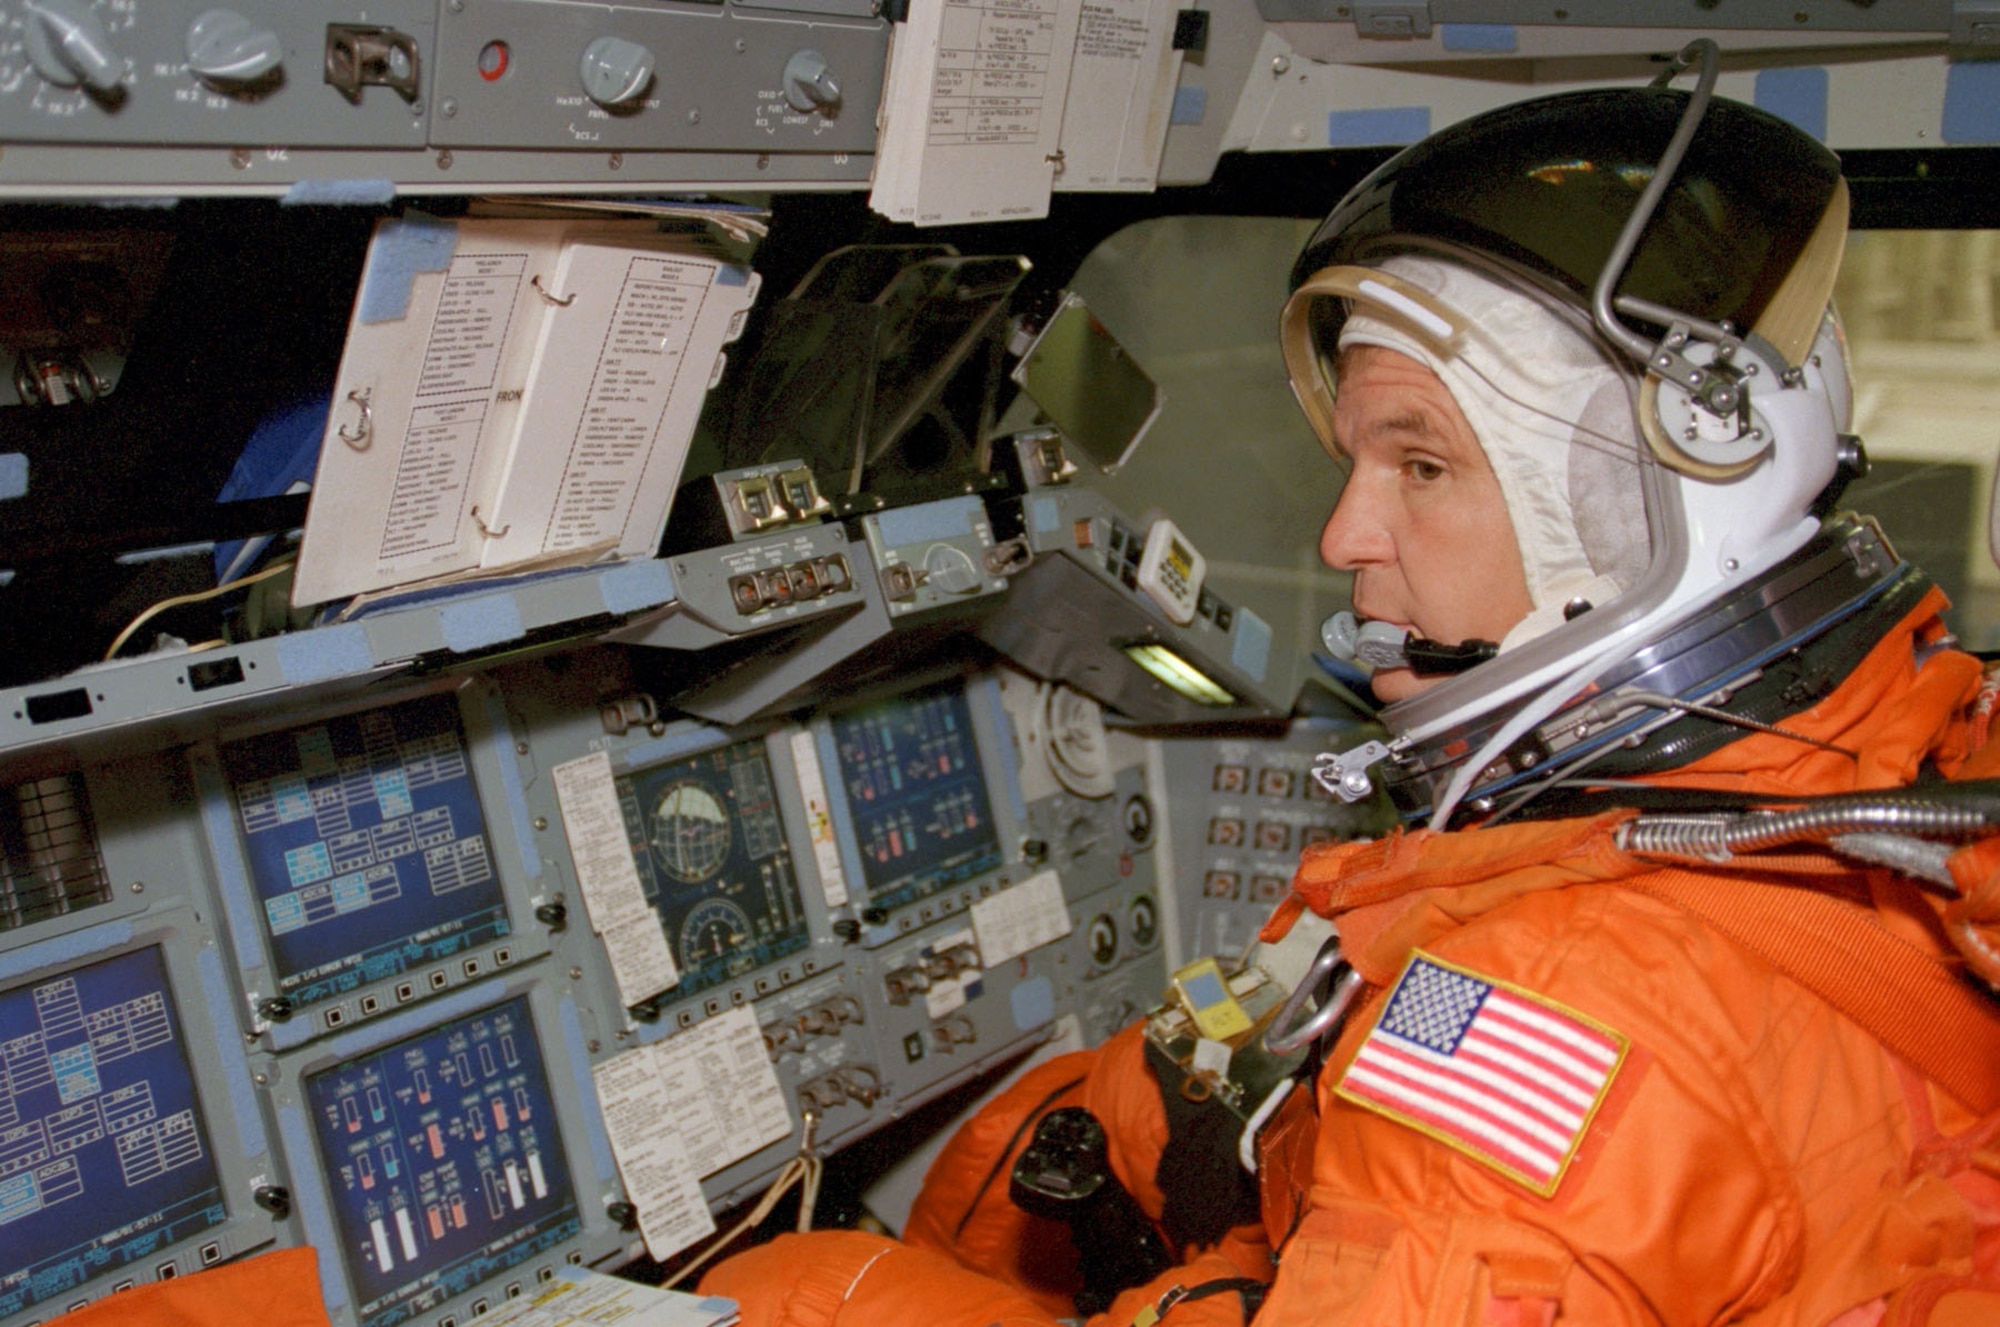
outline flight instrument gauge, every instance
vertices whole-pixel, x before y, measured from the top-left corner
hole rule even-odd
[[[679,961],[684,968],[694,969],[729,957],[751,943],[754,934],[751,920],[741,908],[726,899],[709,898],[695,905],[683,922],[679,938]]]
[[[809,948],[811,940],[766,739],[754,737],[680,760],[616,774],[614,783],[639,884],[680,967],[680,980],[662,1000],[666,1003],[690,999],[770,966],[781,974],[800,971],[789,961]]]
[[[710,878],[721,868],[729,853],[730,815],[715,793],[698,781],[674,782],[660,797],[653,812],[652,847],[663,867],[676,879],[692,883]]]

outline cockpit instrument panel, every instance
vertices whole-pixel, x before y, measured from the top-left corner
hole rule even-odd
[[[455,701],[440,695],[226,744],[221,751],[262,921],[269,936],[280,991],[294,1006],[318,1003],[361,982],[376,981],[503,937],[510,931]]]
[[[1000,866],[1003,861],[997,823],[964,688],[952,685],[871,704],[833,717],[830,724],[842,786],[867,893],[867,907],[887,912],[951,889]]]
[[[616,778],[615,785],[644,896],[658,914],[681,976],[668,998],[691,996],[808,949],[811,940],[765,742],[756,738],[677,762],[645,768]]]
[[[284,723],[226,728],[193,748],[191,759],[210,859],[253,1029],[279,1051],[396,1010],[547,953],[549,931],[536,915],[554,895],[526,833],[520,756],[503,738],[496,686],[475,678],[444,691],[433,685],[372,706],[292,711]]]
[[[582,1226],[540,1043],[527,996],[516,997],[305,1076],[304,1095],[322,1161],[343,1261],[357,1296],[356,1317],[362,1327],[389,1327],[546,1253],[581,1233]]]
[[[7,1269],[0,1273],[0,1317],[52,1300],[94,1277],[117,1274],[158,1251],[201,1235],[228,1219],[214,1150],[195,1089],[195,1074],[161,953],[154,947],[125,952],[0,993],[0,1231],[7,1249]]]

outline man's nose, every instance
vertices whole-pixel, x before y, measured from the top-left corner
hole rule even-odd
[[[1335,570],[1353,571],[1365,566],[1385,563],[1393,557],[1393,542],[1376,503],[1368,498],[1358,477],[1350,475],[1322,532],[1319,549],[1323,561]]]

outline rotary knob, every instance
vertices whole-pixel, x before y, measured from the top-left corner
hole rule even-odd
[[[200,14],[187,29],[186,42],[189,69],[196,75],[214,84],[242,85],[254,82],[276,70],[283,59],[283,45],[276,32],[258,27],[240,13],[225,9],[213,9]]]
[[[112,47],[105,26],[86,0],[29,0],[24,9],[26,19],[25,38],[26,54],[38,74],[50,83],[64,88],[84,85],[100,93],[110,94],[118,88],[124,69],[123,61]]]
[[[636,102],[652,82],[656,63],[653,53],[645,46],[620,37],[604,36],[592,41],[582,55],[580,75],[585,92],[593,101],[608,108],[628,106]]]
[[[803,49],[791,55],[783,74],[784,94],[787,102],[793,109],[803,113],[818,112],[830,113],[839,107],[841,90],[825,57],[817,50]]]

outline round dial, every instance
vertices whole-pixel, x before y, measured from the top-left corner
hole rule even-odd
[[[703,964],[731,954],[749,944],[753,937],[752,923],[743,910],[725,899],[713,898],[699,903],[691,910],[682,924],[678,946],[680,963],[686,969],[698,968]]]
[[[1128,912],[1129,929],[1135,945],[1141,948],[1149,947],[1157,939],[1158,921],[1156,906],[1150,896],[1140,895],[1132,901]]]
[[[211,9],[200,14],[186,31],[185,42],[190,71],[207,81],[224,86],[249,84],[269,75],[280,66],[284,54],[282,40],[271,30],[258,27],[242,14],[226,9]]]
[[[608,108],[625,106],[638,102],[653,80],[656,63],[655,55],[645,46],[620,37],[602,36],[592,41],[584,51],[578,71],[585,93],[594,101]]]
[[[1136,846],[1143,847],[1150,843],[1153,833],[1154,812],[1149,799],[1143,794],[1135,794],[1126,801],[1123,810],[1124,829],[1129,840]]]
[[[1091,960],[1094,966],[1100,969],[1107,968],[1116,960],[1118,951],[1118,931],[1115,923],[1109,915],[1099,914],[1090,921],[1087,932],[1087,944]]]
[[[107,30],[88,0],[29,0],[24,7],[26,54],[37,73],[49,83],[61,87],[85,86],[101,94],[110,94],[119,87],[125,64],[111,44]]]
[[[720,869],[728,857],[730,841],[730,818],[727,810],[711,790],[699,782],[685,781],[671,784],[661,795],[653,810],[651,845],[659,864],[676,879],[692,883],[708,879]]]
[[[803,49],[794,53],[788,61],[783,74],[786,101],[794,110],[804,113],[818,111],[830,113],[840,105],[841,90],[824,55],[813,49]]]
[[[983,583],[981,575],[971,556],[961,549],[945,544],[936,544],[926,551],[923,561],[924,568],[929,573],[930,583],[950,594],[961,595],[977,591]]]

